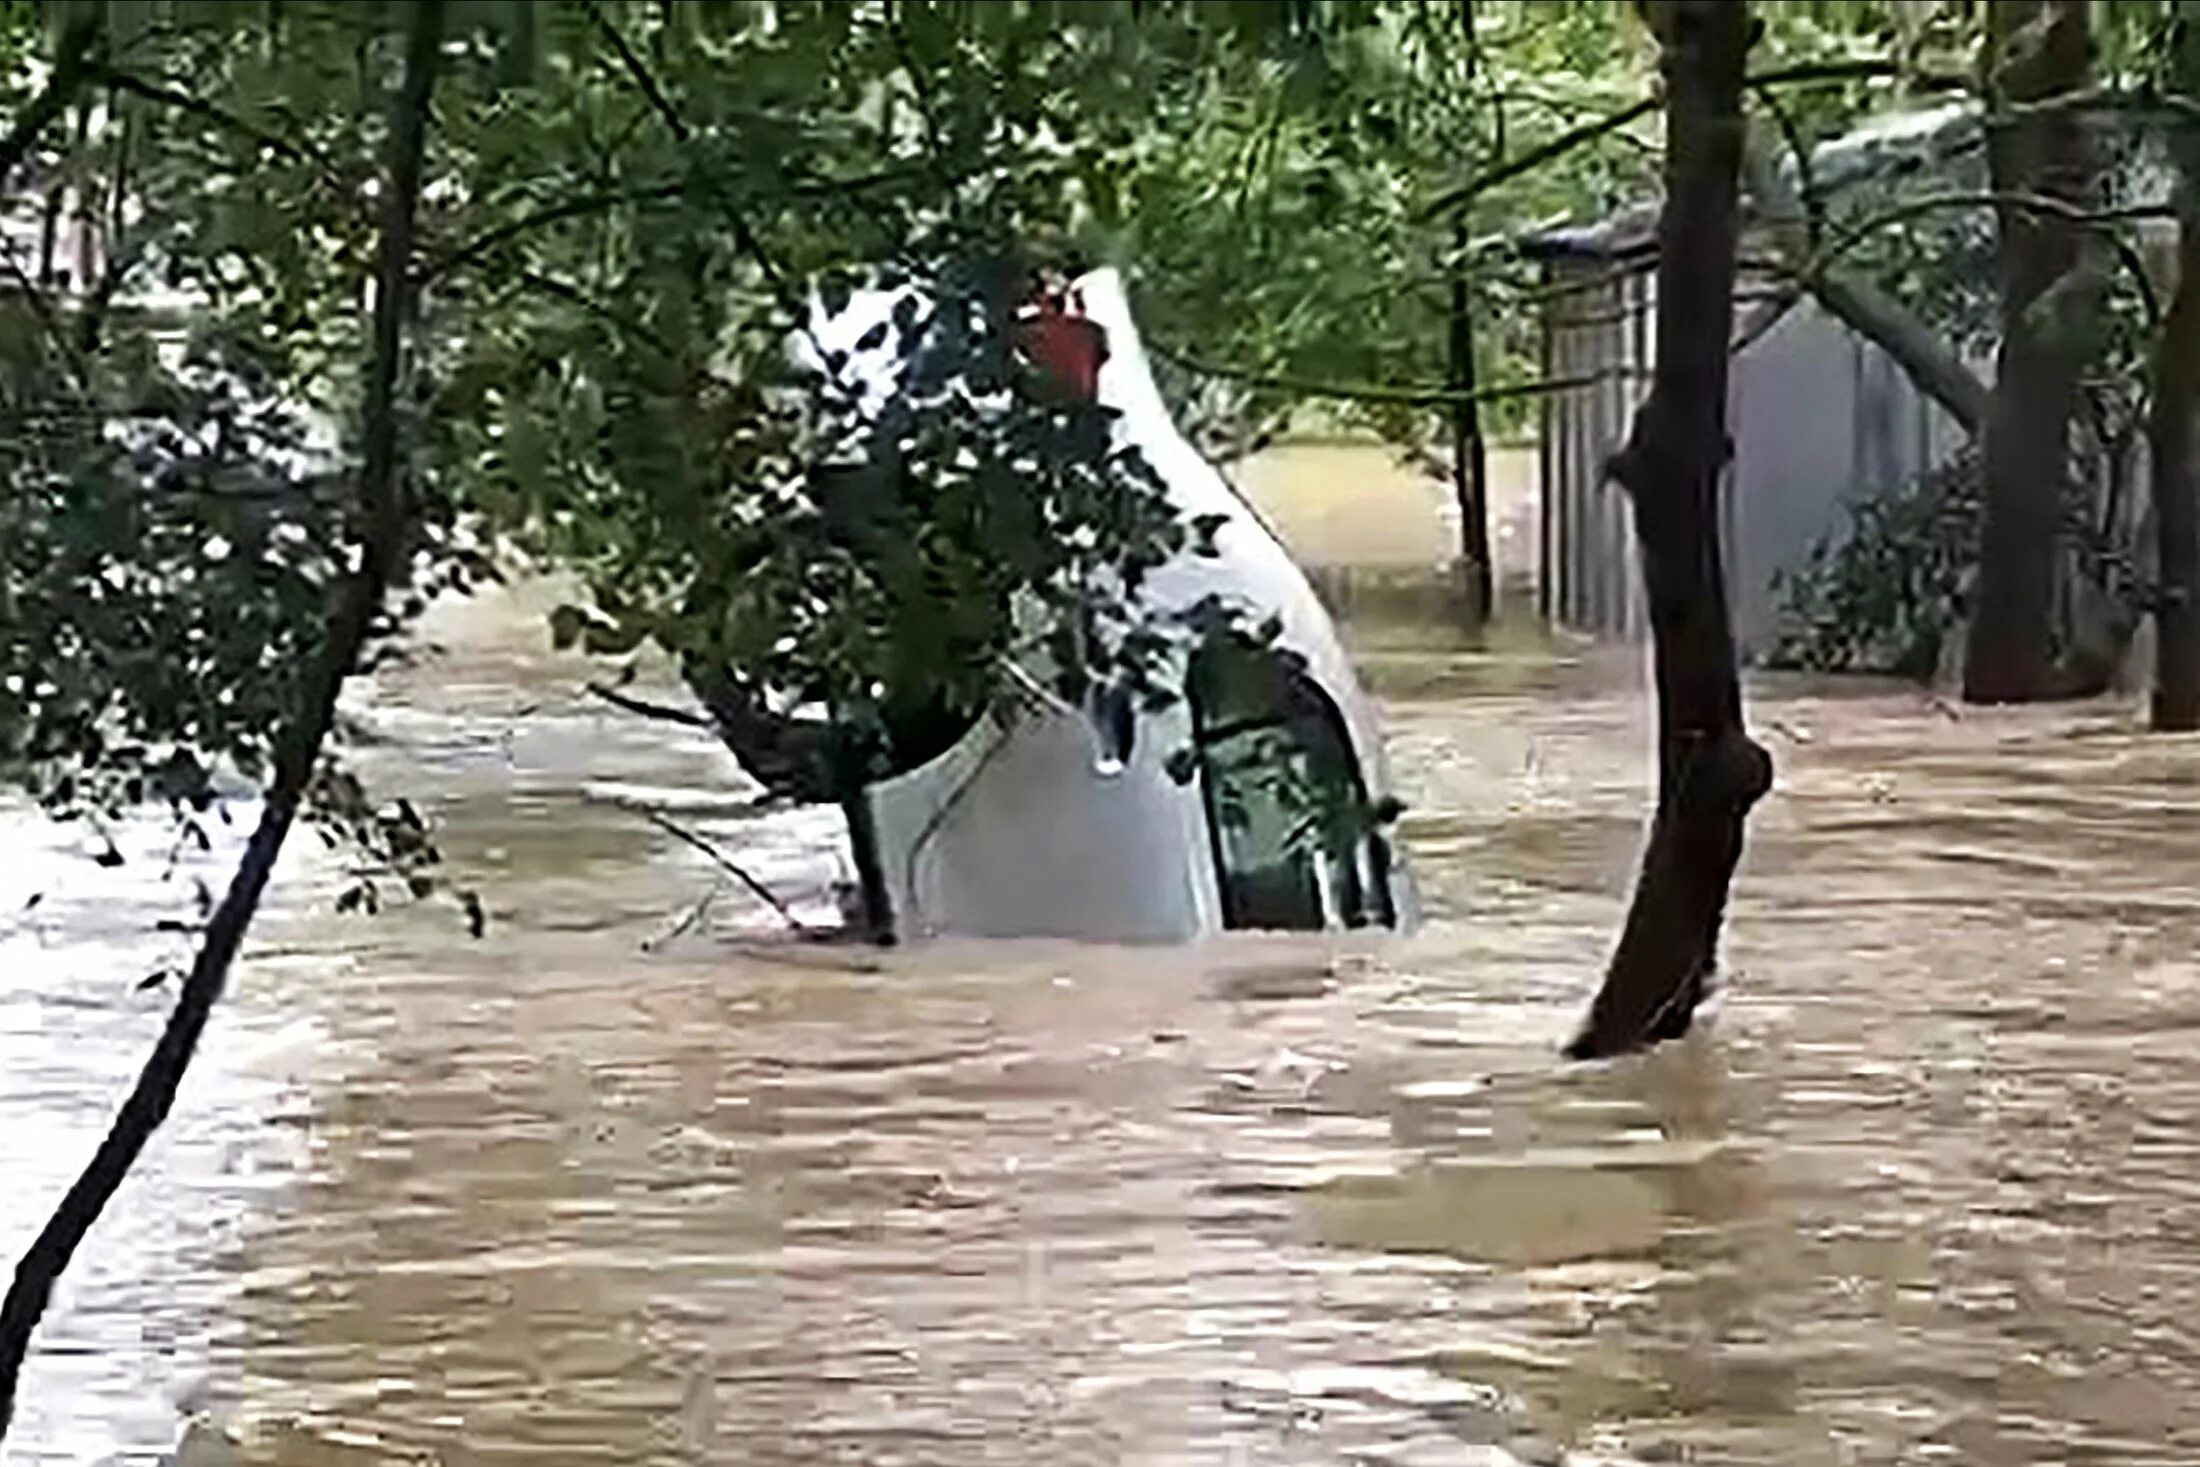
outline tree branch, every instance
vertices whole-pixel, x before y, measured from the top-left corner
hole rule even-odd
[[[2066,110],[2097,111],[2144,111],[2156,108],[2172,114],[2185,126],[2200,120],[2200,100],[2180,93],[2158,91],[2148,88],[2133,90],[2103,84],[2030,100],[2002,98],[1984,120],[1989,122],[2030,118]]]
[[[92,67],[93,77],[112,87],[207,120],[247,138],[272,153],[295,162],[309,164],[326,179],[332,179],[336,171],[330,159],[288,138],[278,135],[214,103],[180,89],[141,77],[125,69],[102,64]]]
[[[692,131],[618,26],[603,11],[597,0],[584,0],[585,9],[595,26],[609,41],[625,72],[676,142],[685,145],[692,141]],[[705,180],[717,196],[740,247],[756,264],[783,310],[796,324],[806,320],[800,299],[750,225],[745,213],[712,175],[705,174]]]
[[[814,935],[816,930],[804,922],[775,894],[758,879],[704,838],[658,811],[643,809],[640,813],[653,824],[704,854],[723,870],[732,875],[783,919],[792,931],[805,935]]]
[[[1663,105],[1663,90],[1654,86],[1647,97],[1609,114],[1572,128],[1521,154],[1495,164],[1461,184],[1444,191],[1422,207],[1418,217],[1425,221],[1460,209],[1491,189],[1551,162],[1576,149],[1610,135],[1655,112]],[[1909,75],[1896,61],[1874,58],[1850,60],[1804,63],[1765,71],[1749,78],[1746,84],[1755,89],[1822,82]]]
[[[1195,374],[1308,397],[1432,407],[1508,400],[1543,395],[1596,384],[1618,374],[1608,371],[1571,377],[1502,384],[1465,392],[1446,386],[1405,386],[1343,383],[1241,369],[1209,361],[1149,340],[1146,344],[1153,355]]]
[[[1781,200],[1805,228],[1805,253],[1816,250],[1821,244],[1826,223],[1825,200],[1814,181],[1813,150],[1789,108],[1780,99],[1776,88],[1765,88],[1758,93],[1759,102],[1779,130],[1796,169],[1797,186]],[[1784,189],[1786,181],[1764,160],[1761,149],[1754,145],[1754,136],[1745,140],[1744,183],[1751,193],[1757,193],[1758,182]]]
[[[1935,212],[1982,208],[2010,208],[2079,225],[2098,235],[2114,251],[2138,294],[2150,328],[2158,326],[2163,311],[2144,260],[2136,248],[2108,227],[2116,223],[2148,219],[2175,219],[2173,205],[2143,205],[2097,210],[2047,195],[2004,190],[1950,191],[1904,201],[1840,231],[1798,275],[1807,280],[1881,228]]]
[[[591,681],[585,685],[585,691],[597,698],[624,711],[655,720],[715,731],[717,722],[705,714],[634,697],[602,683]]]
[[[482,233],[425,261],[419,275],[422,284],[479,264],[517,240],[538,229],[608,211],[629,204],[645,205],[674,202],[696,186],[692,178],[684,177],[624,189],[584,195],[544,207]],[[824,197],[857,193],[907,178],[913,170],[894,167],[847,179],[815,178],[789,185],[788,193],[796,197]]]
[[[1658,111],[1662,97],[1654,90],[1649,96],[1615,112],[1563,132],[1536,147],[1490,166],[1464,183],[1441,193],[1419,211],[1422,222],[1459,210],[1491,190]]]
[[[1970,436],[1983,429],[1989,393],[1985,384],[1939,336],[1917,316],[1875,286],[1834,271],[1829,262],[1812,271],[1809,264],[1824,243],[1804,220],[1804,204],[1761,148],[1748,147],[1743,158],[1746,181],[1798,291],[1808,291],[1828,313],[1873,344],[1895,362],[1918,390],[1945,409]],[[1763,335],[1787,308],[1783,302],[1757,318],[1743,333],[1749,341]]]
[[[523,268],[512,273],[514,283],[571,304],[621,334],[646,344],[667,358],[677,358],[678,352],[661,334],[643,324],[632,315],[620,313],[571,283],[537,270]]]
[[[644,952],[655,952],[687,932],[699,922],[724,888],[723,879],[715,882],[703,897],[678,918],[666,931],[643,940],[640,946]]]
[[[899,65],[909,79],[912,98],[931,149],[933,170],[944,187],[952,188],[953,180],[947,175],[946,162],[948,149],[925,83],[923,71],[918,65],[898,8],[888,0],[883,9],[883,18]]]

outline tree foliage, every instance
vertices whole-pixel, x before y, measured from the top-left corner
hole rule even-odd
[[[1374,430],[1424,460],[1434,458],[1448,376],[1447,300],[1455,278],[1469,280],[1477,323],[1477,381],[1513,389],[1537,375],[1536,281],[1514,247],[1527,226],[1593,214],[1636,197],[1655,179],[1654,127],[1647,122],[1475,198],[1463,212],[1429,207],[1448,186],[1550,143],[1583,120],[1636,102],[1649,84],[1653,49],[1625,6],[1539,3],[1365,6],[1311,25],[1254,30],[1203,26],[1189,7],[1172,37],[1183,83],[1162,93],[1095,222],[1102,240],[1129,262],[1161,328],[1157,340],[1184,396],[1207,408],[1208,446],[1225,455],[1258,445],[1310,397],[1344,423]],[[1529,399],[1511,395],[1491,404],[1503,424],[1522,425]]]
[[[573,573],[587,593],[557,629],[612,657],[653,642],[774,707],[829,709],[849,780],[925,756],[1000,693],[1005,664],[1040,645],[1070,698],[1099,683],[1151,701],[1170,695],[1157,674],[1186,629],[1146,618],[1137,594],[1145,574],[1187,541],[1147,467],[1110,443],[1101,410],[1056,392],[1030,359],[1018,314],[1035,274],[1068,258],[1063,204],[1132,131],[1132,83],[1101,62],[1130,35],[1131,7],[573,4],[457,6],[423,201],[416,414],[427,430],[408,471],[410,593],[377,628],[386,655],[428,598],[497,573],[491,546]],[[146,6],[105,12],[90,78],[66,102],[82,126],[48,128],[14,189],[4,411],[8,574],[0,737],[9,769],[57,814],[107,816],[145,796],[203,809],[223,778],[254,783],[320,633],[309,615],[344,555],[342,482],[356,459],[355,388],[390,42],[373,7],[304,3],[278,7]],[[907,292],[872,351],[905,361],[901,415],[879,419],[840,352],[789,352],[816,332],[816,308],[859,287]],[[46,212],[97,238],[97,279],[68,280],[24,256]],[[345,832],[391,845],[389,823],[333,770],[320,809]],[[21,4],[4,12],[13,54],[36,56],[45,11]]]

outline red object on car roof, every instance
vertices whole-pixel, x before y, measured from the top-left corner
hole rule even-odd
[[[1097,398],[1099,370],[1108,357],[1104,330],[1085,316],[1076,292],[1043,287],[1033,304],[1024,308],[1018,337],[1024,350],[1074,396],[1087,401]]]

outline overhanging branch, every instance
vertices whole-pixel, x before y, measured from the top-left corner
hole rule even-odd
[[[1595,384],[1618,374],[1611,372],[1501,384],[1466,392],[1439,385],[1354,384],[1243,369],[1206,360],[1172,347],[1149,341],[1148,348],[1153,354],[1195,374],[1308,397],[1428,407],[1509,400],[1544,395]]]
[[[584,688],[589,694],[624,711],[655,720],[714,731],[717,725],[709,716],[692,710],[678,708],[636,697],[597,681],[589,681]]]
[[[1424,221],[1457,211],[1488,191],[1657,112],[1663,105],[1663,89],[1654,87],[1642,100],[1571,129],[1513,158],[1500,161],[1464,183],[1447,190],[1422,207],[1418,217]],[[1912,76],[1935,85],[1944,85],[1947,79],[1919,76],[1892,59],[1864,58],[1852,60],[1812,62],[1767,70],[1748,79],[1747,86],[1760,91],[1768,88],[1833,81]]]
[[[201,118],[248,139],[272,153],[295,162],[308,164],[326,178],[333,178],[336,170],[328,158],[266,129],[237,114],[182,89],[143,78],[123,68],[101,64],[91,67],[91,77],[119,90]]]
[[[2175,208],[2170,203],[2092,210],[2051,196],[2008,190],[1979,190],[1938,193],[1903,201],[1840,231],[1797,274],[1807,280],[1884,227],[1936,212],[1984,208],[2005,208],[2052,218],[2083,227],[2099,236],[2114,251],[2138,294],[2150,329],[2158,326],[2163,309],[2138,249],[2109,227],[2119,222],[2177,218]]]
[[[1948,412],[1973,437],[1983,429],[1990,394],[1985,384],[1933,329],[1911,311],[1873,285],[1832,269],[1830,260],[1812,271],[1808,266],[1825,244],[1807,218],[1806,205],[1761,148],[1749,147],[1743,156],[1746,181],[1780,255],[1773,269],[1788,275],[1792,284],[1784,299],[1758,315],[1742,332],[1746,343],[1766,334],[1801,291],[1810,293],[1831,316],[1876,346],[1898,365],[1916,388]]]
[[[630,205],[666,204],[682,198],[698,186],[690,175],[624,189],[587,194],[539,209],[489,229],[427,261],[420,276],[423,283],[481,264],[534,231]],[[826,197],[855,194],[908,178],[913,170],[901,166],[847,179],[815,178],[790,185],[788,190],[794,197]]]
[[[609,42],[623,71],[675,141],[685,146],[692,141],[693,132],[622,31],[594,0],[583,0],[591,21]],[[717,196],[740,248],[753,260],[789,320],[800,323],[806,319],[801,299],[753,229],[745,213],[725,189],[704,174],[705,182]]]

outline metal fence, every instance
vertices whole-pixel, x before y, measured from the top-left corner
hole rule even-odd
[[[1737,339],[1729,392],[1729,430],[1735,449],[1721,497],[1722,548],[1737,641],[1745,658],[1762,655],[1780,636],[1778,579],[1806,565],[1814,547],[1846,529],[1845,504],[1899,487],[1961,446],[1961,434],[1943,412],[1918,394],[1888,357],[1807,301],[1792,304],[1766,329],[1767,290],[1745,278]],[[1647,392],[1655,341],[1655,255],[1641,246],[1613,248],[1600,231],[1543,239],[1545,375],[1572,385],[1546,395],[1541,414],[1539,609],[1555,625],[1603,637],[1639,639],[1647,632],[1647,614],[1627,495],[1606,474],[1606,465],[1625,440],[1634,408]]]

